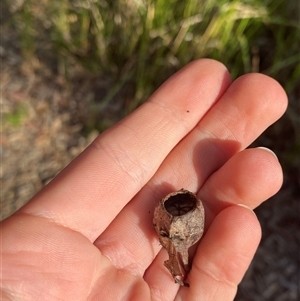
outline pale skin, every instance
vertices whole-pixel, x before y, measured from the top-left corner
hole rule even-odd
[[[25,206],[1,223],[2,247],[1,300],[81,300],[128,300],[132,301],[203,300],[233,300],[239,283],[248,267],[260,241],[261,233],[259,222],[251,210],[277,192],[282,183],[282,172],[279,162],[270,151],[260,148],[244,149],[283,114],[287,105],[287,98],[283,90],[276,81],[262,74],[247,74],[232,82],[228,72],[221,63],[211,60],[198,60],[188,65],[172,77],[154,93],[150,99],[126,118],[102,134],[75,160]],[[205,234],[193,252],[193,264],[186,281],[190,284],[189,288],[177,285],[163,263],[168,257],[167,252],[161,248],[152,225],[153,210],[158,201],[170,192],[183,188],[197,193],[204,205],[206,212]]]

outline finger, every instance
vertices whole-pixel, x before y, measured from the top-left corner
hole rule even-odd
[[[93,241],[108,225],[125,205],[153,175],[164,159],[174,146],[191,130],[226,89],[230,82],[230,78],[225,67],[216,61],[208,60],[202,60],[191,63],[172,77],[143,105],[129,116],[98,137],[93,144],[89,147],[27,205],[20,212],[49,218],[55,222],[80,232]]]
[[[164,265],[164,261],[169,259],[166,249],[161,249],[153,261],[144,274],[144,279],[146,283],[148,283],[149,288],[151,293],[151,301],[165,301],[174,300],[174,298],[179,289],[179,285],[175,283],[173,278],[169,271]]]
[[[286,97],[284,92],[275,81],[265,76],[256,74],[247,76],[233,83],[223,96],[205,116],[203,120],[207,129],[202,133],[202,120],[196,128],[179,143],[168,156],[155,175],[123,210],[114,221],[95,243],[103,253],[107,255],[119,267],[129,266],[136,269],[140,273],[150,264],[158,251],[157,238],[152,228],[153,209],[156,203],[168,193],[183,187],[191,191],[197,191],[210,174],[224,164],[229,157],[252,142],[264,129],[281,116],[286,106]],[[264,181],[270,179],[277,170],[268,166],[266,161],[265,174],[259,174],[262,170],[258,168],[253,178],[253,182],[259,182],[267,191],[263,191],[252,201],[254,191],[245,185],[243,203],[251,202],[252,207],[263,201],[262,197],[268,196],[269,182]],[[234,190],[236,180],[232,177],[223,188],[229,190]],[[211,113],[212,119],[212,127],[214,131],[209,138],[207,119]],[[239,186],[243,186],[243,180],[247,177],[240,174],[241,182],[237,181]],[[233,116],[232,110],[236,112],[235,122],[225,116]],[[234,164],[243,164],[237,159],[228,167],[234,169]],[[239,170],[252,176],[254,165],[250,172],[246,169]],[[227,172],[232,174],[232,170],[226,169],[222,176],[228,177]],[[209,190],[212,199],[218,200],[213,191]],[[209,194],[202,199],[210,201]],[[225,115],[223,123],[217,121]],[[265,103],[273,104],[270,110]],[[249,132],[244,129],[253,127]],[[250,189],[249,196],[246,197],[248,189]],[[272,194],[277,188],[272,187]],[[126,254],[126,261],[121,255]],[[218,130],[214,124],[218,123]],[[211,221],[214,214],[210,214]],[[267,91],[264,86],[270,87]],[[232,199],[232,203],[238,202]],[[249,83],[245,81],[248,77]],[[255,127],[250,124],[255,123]],[[276,94],[278,98],[274,98]]]
[[[270,78],[261,74],[248,74],[236,79],[222,97],[204,117],[195,128],[180,144],[170,155],[158,172],[164,174],[156,178],[158,183],[162,177],[166,183],[171,183],[177,187],[185,187],[192,191],[198,191],[203,184],[211,174],[219,168],[232,156],[245,148],[255,140],[264,130],[281,117],[285,110],[287,105],[287,97],[283,89],[277,82]],[[172,172],[165,167],[171,166]]]
[[[283,175],[280,163],[274,153],[264,148],[257,148],[253,149],[247,149],[237,154],[230,159],[216,172],[205,182],[199,193],[199,197],[206,202],[206,217],[209,213],[213,217],[219,212],[230,205],[243,203],[254,209],[263,201],[275,194],[281,187],[283,180]]]
[[[190,285],[190,288],[181,287],[175,299],[176,301],[187,300],[225,300],[232,301],[236,293],[237,287],[245,273],[254,255],[259,243],[261,236],[261,229],[258,220],[252,211],[242,206],[230,206],[219,213],[216,217],[205,235],[199,244],[196,255],[193,260],[192,268],[187,277],[187,281]]]
[[[262,201],[268,198],[272,195],[280,188],[282,181],[282,174],[281,167],[275,155],[269,150],[261,148],[244,150],[233,157],[213,175],[211,176],[201,189],[199,193],[200,199],[205,200],[206,208],[205,213],[206,223],[206,228],[208,228],[216,214],[229,206],[242,203],[252,204],[253,207]],[[165,282],[164,288],[167,284],[169,273],[165,267],[161,264],[161,267],[157,267],[160,280]],[[168,257],[166,251],[160,251],[157,261],[163,263]],[[163,293],[157,288],[157,295]],[[150,278],[155,275],[147,273]],[[154,279],[155,285],[159,282]],[[153,274],[156,269],[152,269]]]
[[[207,180],[198,195],[203,202],[205,207],[205,220],[206,228],[208,228],[216,214],[227,207],[234,204],[243,203],[254,207],[274,194],[280,188],[282,181],[282,172],[281,167],[277,159],[271,152],[260,148],[255,149],[247,149],[235,155]],[[127,205],[127,206],[118,217],[100,237],[95,241],[95,245],[119,268],[124,268],[129,267],[134,272],[142,275],[144,271],[154,258],[161,247],[157,241],[157,235],[152,228],[153,208],[153,201],[145,205],[140,198],[140,202],[143,207],[143,211],[135,204],[136,200]]]

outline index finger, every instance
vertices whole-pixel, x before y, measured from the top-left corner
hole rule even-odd
[[[102,134],[76,159],[23,208],[18,212],[49,218],[54,222],[82,233],[92,241],[105,229],[120,211],[154,174],[167,155],[179,141],[193,129],[199,121],[224,92],[230,84],[230,77],[225,67],[221,64],[212,60],[199,60],[188,65],[172,77],[156,91],[149,101],[144,104],[130,115]]]

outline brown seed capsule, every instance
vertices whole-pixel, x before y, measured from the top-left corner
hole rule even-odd
[[[172,275],[176,283],[185,286],[189,286],[189,284],[177,278],[177,276],[182,277],[184,276],[182,272],[182,264],[186,272],[190,270],[188,254],[188,249],[200,239],[204,230],[204,208],[201,201],[197,197],[196,195],[186,190],[182,189],[180,190],[169,194],[158,203],[154,211],[153,225],[156,231],[159,236],[159,240],[162,245],[167,251],[169,255],[169,260],[165,261],[164,264],[168,269]]]

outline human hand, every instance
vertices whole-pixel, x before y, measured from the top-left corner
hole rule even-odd
[[[214,60],[199,60],[188,65],[172,77],[156,91],[148,101],[127,117],[103,133],[76,159],[27,204],[16,213],[1,223],[2,243],[2,265],[1,282],[2,300],[102,300],[160,300],[233,300],[240,282],[257,248],[261,235],[259,222],[251,210],[238,204],[243,204],[253,209],[276,192],[282,184],[282,174],[280,164],[272,153],[260,148],[244,150],[257,137],[283,114],[287,104],[286,95],[277,82],[262,74],[246,74],[232,83],[225,67]],[[153,210],[158,201],[170,192],[182,188],[196,192],[204,204],[206,215],[205,234],[194,253],[192,268],[187,277],[190,287],[181,287],[174,283],[173,278],[163,264],[168,256],[158,243],[158,238],[152,226]]]

